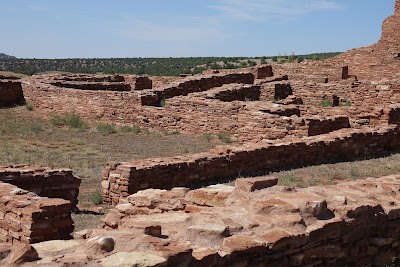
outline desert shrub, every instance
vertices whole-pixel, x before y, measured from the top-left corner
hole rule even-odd
[[[161,107],[165,107],[166,105],[166,98],[162,98],[160,101],[160,105]]]
[[[222,133],[218,133],[217,135],[220,140],[225,143],[232,143],[230,136],[226,134]]]
[[[89,198],[90,200],[94,205],[98,205],[102,204],[103,200],[102,199],[102,195],[101,190],[97,189],[97,190],[91,193],[90,192]]]
[[[115,133],[117,133],[116,125],[113,123],[114,124],[100,122],[99,124],[98,122],[97,129],[98,131],[101,135],[106,136]]]
[[[51,124],[58,127],[64,126],[68,126],[68,127],[81,130],[85,130],[88,126],[86,122],[81,118],[79,114],[77,114],[74,112],[70,112],[65,115],[53,114],[50,119],[49,122]]]
[[[29,130],[35,133],[37,132],[44,131],[44,128],[42,123],[41,122],[37,122],[36,121],[32,122],[29,126]]]
[[[28,111],[33,111],[33,106],[30,104],[26,104],[25,107]]]
[[[332,107],[332,104],[334,104],[330,101],[326,99],[320,102],[320,104],[321,107]]]
[[[340,106],[345,106],[350,107],[351,106],[351,102],[352,101],[348,100],[344,103],[340,103],[339,107]]]
[[[174,131],[168,132],[165,134],[170,135],[180,135],[180,132],[176,130]]]
[[[124,125],[124,126],[121,127],[120,130],[125,133],[132,133],[137,134],[141,132],[143,130],[138,126],[132,126],[132,127]]]

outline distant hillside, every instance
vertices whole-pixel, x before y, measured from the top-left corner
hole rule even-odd
[[[2,53],[0,53],[0,59],[16,59],[16,57],[12,56]]]
[[[137,74],[139,75],[146,74],[154,76],[178,76],[183,73],[190,74],[195,74],[200,73],[208,69],[232,69],[250,67],[259,64],[268,64],[275,63],[280,64],[288,62],[301,62],[305,60],[323,60],[341,54],[338,52],[333,53],[323,53],[304,55],[287,55],[255,57],[214,57],[170,58],[100,58],[86,59],[82,58],[70,59],[23,59],[12,57],[0,57],[0,71],[7,71],[31,75],[39,73],[57,71],[75,73],[96,73],[119,74]]]

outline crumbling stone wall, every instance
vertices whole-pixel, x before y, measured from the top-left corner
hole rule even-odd
[[[270,144],[235,147],[227,147],[213,150],[208,153],[204,153],[187,156],[144,160],[125,163],[109,163],[102,172],[103,201],[107,203],[118,203],[120,199],[138,191],[149,188],[169,189],[175,187],[200,185],[205,183],[219,181],[240,175],[252,175],[262,172],[266,172],[276,169],[301,166],[329,161],[359,158],[374,154],[398,149],[400,145],[400,129],[395,126],[388,126],[375,129],[367,127],[360,129],[340,130],[330,134],[317,136],[312,139],[307,139],[283,143]]]
[[[149,189],[129,196],[125,202],[109,212],[104,221],[104,230],[95,231],[92,236],[98,235],[109,236],[128,229],[125,240],[129,240],[136,250],[163,256],[165,264],[173,266],[179,263],[185,266],[366,266],[389,266],[394,258],[400,256],[400,207],[400,174],[386,177],[346,182],[330,186],[318,186],[302,189],[276,186],[277,181],[276,177],[263,177],[237,180],[235,186],[217,185],[195,190],[184,188],[175,188],[170,191]]]
[[[75,207],[78,203],[79,188],[81,181],[81,179],[73,175],[71,169],[56,169],[45,167],[39,167],[24,165],[16,165],[12,166],[0,166],[0,181],[11,184],[20,188],[36,194],[43,197],[56,198],[61,198],[70,201],[72,206]]]
[[[50,84],[58,87],[84,90],[107,91],[131,91],[131,87],[130,85],[126,83],[112,82],[107,83],[93,82],[78,83],[76,82],[62,82],[59,81],[55,82],[51,82]]]
[[[71,218],[71,202],[66,200],[57,198],[52,199],[39,196],[10,184],[0,182],[0,242],[17,243],[35,243],[49,240],[62,239],[71,239],[70,235],[74,229],[73,221]]]
[[[274,76],[273,70],[271,65],[266,65],[268,66],[262,66],[257,68],[256,71],[256,76],[255,74],[256,79],[262,79]]]
[[[315,119],[311,118],[312,119],[307,119],[308,123],[308,136],[314,136],[332,132],[341,129],[346,128],[350,128],[349,118],[346,116],[336,116],[336,117],[320,119],[320,118]]]
[[[22,104],[25,102],[24,96],[21,84],[21,82],[17,81],[12,81],[0,80],[0,107],[5,106],[12,106]]]
[[[260,94],[261,94],[259,85],[249,85],[231,84],[227,85],[206,91],[205,93],[196,95],[196,97],[204,98],[209,99],[217,99],[224,102],[243,101],[255,101],[260,100]]]
[[[67,169],[54,169],[46,167],[39,167],[24,165],[15,165],[13,166],[0,166],[0,242],[19,243],[35,243],[49,240],[62,239],[69,239],[71,234],[74,229],[74,223],[71,217],[71,210],[76,207],[78,200],[79,187],[81,180],[77,177],[73,175],[71,170]]]
[[[253,84],[255,78],[252,73],[233,73],[235,74],[219,75],[214,75],[198,77],[192,77],[188,78],[181,82],[177,84],[173,84],[167,87],[163,88],[155,89],[151,91],[146,90],[145,95],[147,101],[142,101],[142,105],[153,105],[157,106],[162,99],[166,99],[178,96],[185,96],[192,93],[205,91],[228,84],[236,83],[239,84]],[[153,94],[153,100],[149,102],[149,94]]]
[[[135,78],[134,87],[135,90],[142,90],[151,89],[153,88],[153,84],[152,80],[148,77],[144,76],[140,76]]]

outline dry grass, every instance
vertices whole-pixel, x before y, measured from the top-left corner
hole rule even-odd
[[[361,160],[357,161],[336,163],[332,164],[326,164],[279,172],[271,173],[271,175],[278,176],[280,185],[300,187],[307,187],[317,185],[326,185],[335,184],[339,182],[346,181],[369,178],[370,177],[380,177],[400,173],[400,154],[393,154],[380,158],[374,158]]]
[[[207,139],[202,136],[192,136],[188,135],[153,132],[144,129],[140,132],[117,128],[117,132],[105,135],[97,129],[97,123],[90,123],[87,129],[78,128],[74,129],[67,126],[58,127],[46,120],[36,117],[34,111],[28,111],[24,106],[7,109],[0,109],[0,165],[17,164],[25,164],[69,168],[73,169],[75,174],[82,178],[81,192],[79,197],[80,207],[89,207],[93,205],[90,200],[90,194],[100,188],[100,174],[102,169],[108,161],[128,161],[147,158],[173,156],[184,154],[189,154],[206,151],[221,143],[217,138]]]
[[[5,76],[9,77],[11,76],[13,77],[24,78],[29,76],[24,74],[18,73],[17,73],[6,71],[0,71],[0,76]]]

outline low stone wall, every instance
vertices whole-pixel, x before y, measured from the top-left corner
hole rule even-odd
[[[22,104],[25,102],[24,95],[22,89],[21,82],[0,80],[0,107],[5,106],[12,106]]]
[[[81,179],[73,175],[71,169],[55,169],[44,167],[39,167],[23,165],[17,165],[13,166],[0,166],[0,181],[14,185],[20,188],[36,194],[43,197],[56,198],[64,199],[70,201],[72,206],[75,207],[78,203],[79,187],[81,183]]]
[[[274,76],[272,66],[270,65],[266,65],[268,66],[262,66],[257,68],[256,71],[256,76],[255,74],[256,79],[263,79],[265,78]]]
[[[42,197],[12,185],[0,182],[0,242],[17,243],[35,243],[49,240],[62,239],[71,239],[70,235],[74,229],[74,223],[71,217],[71,202],[63,199],[53,199]]]
[[[152,80],[148,77],[144,76],[139,76],[134,79],[134,89],[137,90],[144,90],[151,89],[153,88],[153,84]]]
[[[221,87],[207,91],[203,94],[196,95],[196,97],[204,98],[209,99],[217,99],[224,102],[241,101],[255,101],[260,99],[260,85],[245,85],[235,84],[233,85],[225,85]]]
[[[226,84],[230,84],[234,83],[241,84],[253,84],[255,78],[252,73],[234,73],[234,74],[205,76],[199,77],[192,77],[185,80],[177,84],[172,85],[164,88],[155,89],[150,91],[147,89],[144,95],[145,99],[142,103],[142,105],[151,105],[155,106],[160,105],[160,100],[165,99],[172,98],[178,96],[185,96],[191,93],[200,92],[206,91],[216,87],[220,87]],[[152,94],[154,99],[151,101],[149,101],[149,95]]]
[[[84,90],[105,91],[130,91],[132,90],[131,85],[127,84],[128,83],[111,82],[107,83],[103,82],[78,82],[80,83],[74,82],[57,81],[55,82],[50,82],[50,84],[58,87]]]
[[[125,80],[124,76],[118,75],[111,75],[113,76],[107,75],[90,75],[86,74],[68,75],[57,75],[59,74],[55,75],[54,80],[70,82],[91,82],[95,83],[110,82],[108,83],[115,82],[125,82]]]
[[[374,128],[364,127],[360,129],[343,129],[332,133],[311,138],[307,137],[294,142],[244,146],[238,147],[221,147],[206,153],[170,158],[149,159],[124,163],[109,163],[102,172],[103,201],[107,203],[118,203],[120,199],[143,189],[150,188],[168,189],[183,186],[197,186],[205,183],[216,182],[243,175],[253,175],[259,173],[263,173],[282,168],[297,167],[329,161],[355,159],[378,153],[399,149],[400,145],[400,129],[393,125],[384,127]]]
[[[315,118],[307,119],[308,123],[308,136],[314,136],[328,133],[341,129],[346,128],[350,128],[349,118],[346,116],[335,116],[337,117],[325,118],[323,119],[319,118]]]
[[[400,174],[386,177],[347,182],[329,186],[317,186],[303,189],[274,186],[278,180],[273,177],[250,178],[237,180],[235,186],[219,185],[193,190],[182,188],[175,188],[170,191],[149,189],[130,196],[125,203],[118,205],[110,211],[104,220],[104,230],[95,230],[90,236],[113,236],[122,243],[127,242],[138,252],[146,253],[147,258],[157,255],[162,257],[157,260],[168,266],[180,265],[185,266],[280,266],[394,266],[393,259],[400,256]],[[125,233],[121,239],[121,231]]]

